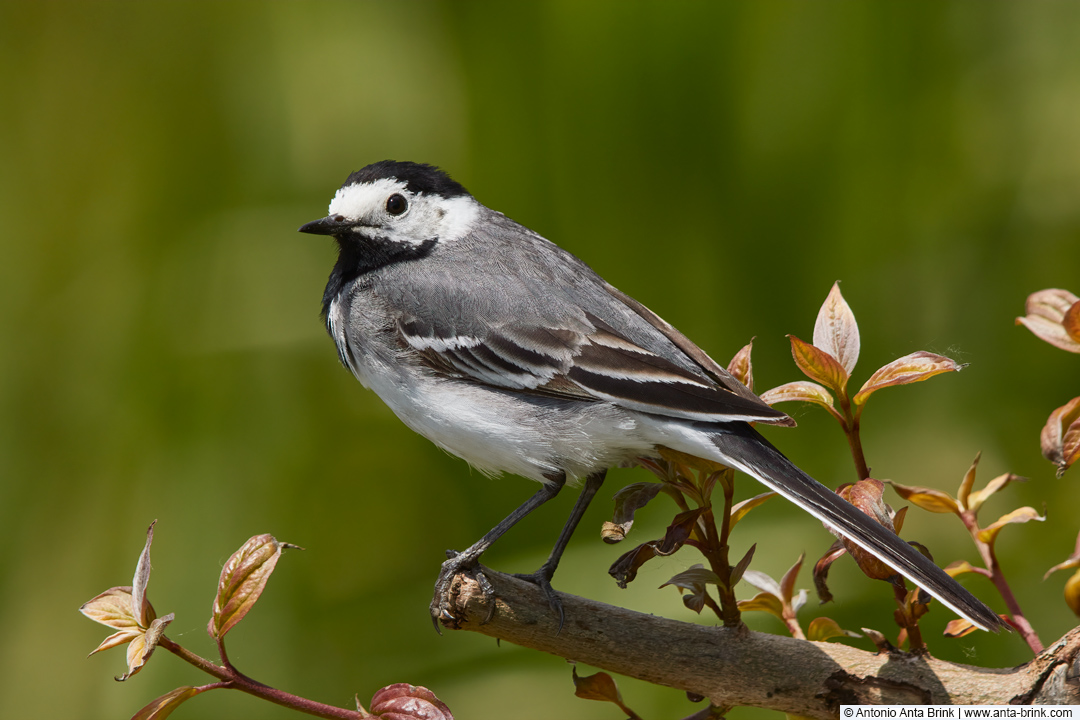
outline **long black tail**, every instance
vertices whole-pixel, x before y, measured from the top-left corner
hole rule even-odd
[[[1000,617],[921,553],[798,468],[752,427],[742,424],[733,424],[718,432],[713,425],[713,441],[725,463],[752,476],[869,552],[960,615],[982,629],[997,631],[1008,627]]]

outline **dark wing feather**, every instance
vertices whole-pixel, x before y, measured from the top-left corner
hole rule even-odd
[[[694,420],[782,422],[788,416],[767,406],[755,396],[731,391],[705,372],[695,373],[628,340],[599,318],[586,313],[587,324],[580,330],[533,326],[506,326],[470,335],[452,335],[447,329],[409,320],[397,324],[402,343],[416,351],[430,368],[445,374],[511,390],[583,400],[607,401],[639,411]]]

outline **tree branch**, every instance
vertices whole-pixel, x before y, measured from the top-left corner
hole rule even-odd
[[[1029,663],[1015,668],[987,669],[898,652],[876,654],[836,643],[812,642],[736,628],[710,627],[665,619],[561,593],[566,620],[561,632],[543,593],[531,583],[484,568],[497,596],[493,620],[481,625],[490,608],[476,582],[466,574],[457,575],[451,588],[452,610],[460,621],[443,624],[449,628],[470,630],[637,679],[702,695],[717,705],[753,706],[817,718],[836,718],[841,704],[952,704],[1059,703],[1080,704],[1080,692],[1071,666],[1080,648],[1080,628],[1075,629]]]

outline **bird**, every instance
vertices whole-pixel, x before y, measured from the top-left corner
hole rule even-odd
[[[728,466],[750,475],[876,557],[980,629],[997,631],[1006,625],[999,616],[926,557],[800,469],[767,440],[751,424],[794,425],[792,418],[762,401],[671,324],[606,281],[579,258],[530,229],[483,205],[448,173],[430,164],[383,160],[351,173],[332,198],[326,216],[300,226],[299,232],[333,237],[339,251],[322,297],[322,314],[343,365],[408,427],[485,474],[511,473],[541,483],[538,491],[463,552],[446,551],[430,606],[433,622],[455,620],[448,594],[455,574],[471,570],[487,596],[492,592],[478,565],[481,555],[517,522],[556,496],[567,483],[584,485],[547,561],[526,578],[540,587],[563,627],[563,608],[550,582],[568,541],[609,470],[670,449]]]

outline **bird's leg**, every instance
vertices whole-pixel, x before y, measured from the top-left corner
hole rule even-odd
[[[542,589],[552,610],[556,613],[559,619],[559,629],[556,634],[561,631],[564,621],[564,614],[561,602],[550,582],[568,543],[591,501],[599,490],[606,476],[606,470],[588,476],[577,501],[547,560],[537,571],[528,575],[517,574],[516,576],[534,583]]]
[[[565,474],[560,473],[547,476],[549,483],[545,483],[536,493],[469,548],[461,552],[447,551],[448,558],[442,565],[434,590],[434,596],[429,608],[437,631],[439,619],[454,620],[454,616],[450,611],[450,602],[449,593],[454,576],[464,570],[474,570],[474,575],[490,608],[486,623],[494,612],[493,591],[489,582],[479,569],[475,569],[481,555],[497,540],[518,522],[538,507],[555,497],[565,485]]]

